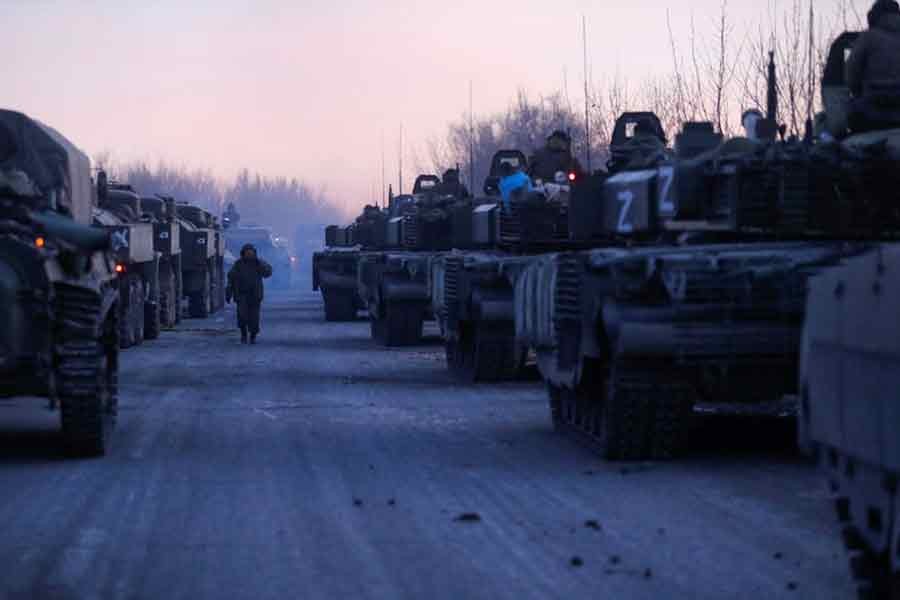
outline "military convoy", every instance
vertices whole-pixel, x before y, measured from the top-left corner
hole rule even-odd
[[[369,206],[349,229],[329,228],[330,249],[316,258],[315,282],[327,299],[338,288],[349,316],[359,301],[369,310],[373,337],[386,345],[418,343],[423,320],[434,317],[441,326],[449,368],[467,381],[493,381],[518,377],[528,357],[533,356],[548,390],[551,418],[556,428],[586,441],[607,458],[632,460],[674,457],[685,448],[690,424],[697,412],[789,416],[796,413],[799,350],[808,278],[869,250],[874,242],[900,235],[897,203],[875,200],[883,195],[869,185],[875,168],[892,175],[895,164],[872,155],[884,151],[885,143],[872,135],[838,144],[814,138],[779,139],[774,61],[770,61],[768,114],[748,137],[724,140],[709,123],[686,123],[670,149],[658,118],[651,113],[626,113],[616,122],[607,170],[576,181],[560,172],[553,182],[537,182],[511,201],[497,201],[499,172],[526,168],[524,155],[515,151],[498,152],[482,198],[449,198],[415,189],[411,201],[384,210]],[[832,132],[847,113],[838,100],[850,97],[842,77],[854,34],[844,34],[834,43],[823,79],[824,119]],[[440,180],[429,177],[421,180],[435,190]],[[328,278],[341,285],[322,286]],[[356,298],[350,282],[356,274]]]
[[[106,450],[109,431],[117,411],[120,296],[108,232],[91,226],[95,201],[88,157],[56,131],[18,112],[0,110],[0,315],[0,396],[42,396],[48,398],[51,408],[59,411],[63,436],[67,450],[76,455],[102,455]]]
[[[159,257],[155,245],[155,226],[151,215],[143,212],[141,199],[131,186],[108,183],[105,173],[101,171],[98,176],[98,206],[94,209],[93,224],[109,232],[118,275],[119,301],[119,337],[121,348],[127,348],[142,343],[144,339],[154,339],[158,337],[161,329],[159,294]]]
[[[177,218],[174,198],[160,195],[141,197],[141,204],[144,211],[152,216],[154,229],[154,249],[159,254],[158,285],[159,318],[163,328],[172,328],[181,321],[182,275],[182,255],[180,237],[181,228]]]
[[[45,396],[60,414],[66,448],[75,455],[103,455],[118,406],[118,351],[158,337],[162,327],[173,327],[181,318],[182,281],[186,280],[193,316],[205,316],[224,305],[224,236],[210,213],[163,196],[141,196],[132,187],[108,181],[105,171],[98,171],[96,186],[92,180],[89,159],[58,132],[20,113],[0,109],[0,304],[5,325],[0,329],[0,396]]]
[[[205,318],[225,306],[226,273],[224,269],[225,245],[225,237],[224,232],[214,216],[202,208],[179,201],[175,206],[180,228],[180,237],[182,272],[182,295],[188,302],[188,316],[195,318]]]

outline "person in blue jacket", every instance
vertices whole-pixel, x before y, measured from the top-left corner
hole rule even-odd
[[[514,196],[518,196],[531,190],[531,182],[529,176],[521,170],[508,163],[504,163],[501,167],[501,177],[499,185],[502,200],[504,208],[509,208]]]

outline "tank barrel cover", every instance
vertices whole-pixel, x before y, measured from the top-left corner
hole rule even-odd
[[[778,112],[778,101],[777,78],[776,68],[774,56],[774,51],[769,51],[769,57],[767,83],[767,119],[777,124]]]
[[[39,192],[42,207],[65,214],[84,224],[90,224],[93,199],[93,191],[90,178],[90,162],[87,156],[55,130],[19,112],[8,110],[0,110],[0,171],[7,173],[22,172]]]
[[[44,212],[35,212],[31,214],[31,219],[37,224],[42,227],[48,236],[57,238],[86,251],[100,251],[107,250],[110,245],[110,238],[108,232],[100,228],[83,225],[71,219],[50,211]]]

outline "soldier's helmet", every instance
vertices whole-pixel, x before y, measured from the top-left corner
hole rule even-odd
[[[253,244],[247,243],[242,246],[240,253],[241,258],[245,257],[248,252],[252,251],[255,256],[257,253],[257,249]]]
[[[442,177],[442,182],[445,184],[455,184],[459,183],[459,171],[456,169],[447,169],[444,173]]]
[[[877,0],[867,15],[868,24],[870,28],[876,27],[883,16],[890,14],[900,15],[900,4],[895,0]]]

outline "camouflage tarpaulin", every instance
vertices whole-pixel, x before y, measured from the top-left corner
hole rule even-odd
[[[16,111],[0,110],[0,170],[9,172],[18,171],[23,172],[46,197],[55,191],[58,207],[81,223],[89,224],[91,219],[92,189],[90,178],[90,165],[88,157],[56,131]]]

